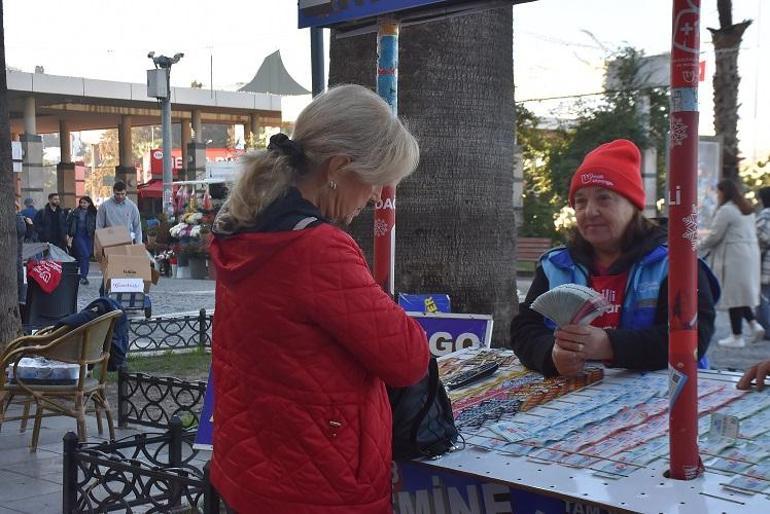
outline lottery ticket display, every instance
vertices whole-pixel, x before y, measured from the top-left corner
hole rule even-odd
[[[592,477],[588,483],[600,484],[608,498],[615,498],[612,488],[631,491],[640,484],[648,482],[659,488],[687,488],[690,495],[699,500],[715,502],[719,507],[713,512],[756,512],[757,504],[770,513],[770,393],[738,391],[735,387],[736,376],[703,373],[698,383],[699,437],[700,454],[706,469],[704,477],[691,481],[668,480],[663,474],[668,467],[668,418],[670,378],[666,372],[643,373],[604,369],[602,365],[589,366],[577,377],[547,379],[523,368],[511,351],[489,349],[471,349],[440,359],[439,368],[444,382],[485,364],[497,363],[497,371],[481,380],[450,391],[457,426],[464,440],[465,449],[430,465],[441,467],[443,462],[454,469],[469,473],[471,467],[499,480],[506,480],[506,470],[535,469],[539,474],[547,465],[552,476]],[[502,474],[496,475],[480,463],[481,458],[488,460]],[[705,504],[693,508],[692,512],[710,512]],[[616,506],[627,508],[634,502],[618,501]],[[515,481],[527,483],[524,474]],[[560,486],[555,483],[548,488],[558,491]],[[567,489],[575,487],[567,481],[563,486]],[[679,512],[691,512],[683,507]],[[735,505],[748,506],[742,510]]]

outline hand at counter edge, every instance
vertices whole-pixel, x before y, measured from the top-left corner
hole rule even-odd
[[[770,374],[770,360],[763,360],[751,367],[746,371],[737,384],[737,389],[747,390],[751,388],[753,381],[757,390],[760,391],[764,389],[765,385],[765,380],[768,374]]]

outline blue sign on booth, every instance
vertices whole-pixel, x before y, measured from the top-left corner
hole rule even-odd
[[[213,417],[214,399],[213,372],[210,371],[205,394],[203,408],[200,416],[199,425],[193,446],[194,449],[201,450],[213,450]]]
[[[451,313],[451,302],[450,297],[446,294],[420,294],[398,293],[398,303],[405,311],[424,312],[429,313],[442,312]]]
[[[512,514],[516,513],[537,514],[610,514],[611,511],[602,506],[572,499],[556,497],[553,492],[549,495],[539,494],[531,490],[521,489],[471,476],[456,473],[436,467],[407,461],[402,461],[393,464],[398,467],[393,471],[393,508],[395,514],[423,513],[428,514],[463,513],[494,514]]]
[[[441,313],[407,312],[407,314],[415,319],[427,333],[430,350],[433,357],[438,357],[470,347],[489,347],[491,343],[493,324],[492,316],[488,315],[449,313]]]

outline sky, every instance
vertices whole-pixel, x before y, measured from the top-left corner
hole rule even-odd
[[[151,50],[168,55],[183,52],[186,56],[172,69],[172,86],[189,86],[194,79],[209,87],[233,90],[252,79],[264,57],[279,49],[287,69],[308,90],[311,86],[309,29],[297,30],[297,0],[220,0],[213,2],[198,0],[70,0],[4,0],[6,65],[30,72],[39,64],[50,74],[142,83],[151,64],[146,55]],[[543,117],[564,112],[564,100],[541,101],[537,99],[594,93],[602,90],[604,60],[613,50],[629,44],[652,56],[670,50],[671,0],[539,0],[514,7],[514,71],[517,99]],[[741,74],[739,135],[742,153],[749,160],[763,159],[770,155],[770,75],[767,64],[770,53],[770,3],[766,0],[733,0],[733,17],[736,22],[750,17],[755,22],[746,32],[740,54],[739,69]],[[716,0],[702,0],[701,48],[708,78],[700,84],[701,134],[713,135],[710,76],[713,72],[713,49],[707,27],[718,27]],[[284,102],[286,117],[290,120],[309,98],[301,97]]]

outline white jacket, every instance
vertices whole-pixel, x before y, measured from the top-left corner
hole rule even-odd
[[[700,244],[700,249],[706,256],[706,260],[719,281],[723,291],[717,307],[724,309],[743,306],[754,307],[759,304],[760,283],[760,253],[757,238],[754,213],[743,215],[737,206],[732,202],[725,202],[716,212],[711,225],[709,234]]]

